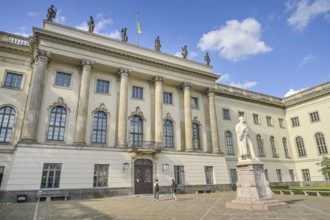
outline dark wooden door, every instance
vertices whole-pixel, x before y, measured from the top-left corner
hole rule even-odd
[[[152,161],[148,160],[139,159],[135,161],[134,166],[134,172],[135,190],[135,194],[148,194],[153,192],[153,184],[152,179],[153,181],[153,175],[152,171],[153,171]]]

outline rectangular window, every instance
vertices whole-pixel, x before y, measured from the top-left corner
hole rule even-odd
[[[71,86],[71,82],[72,74],[60,72],[56,72],[56,76],[55,83],[56,86],[65,87],[69,88]]]
[[[245,117],[245,116],[244,112],[240,111],[238,111],[238,117]]]
[[[174,166],[174,170],[175,180],[178,185],[184,185],[185,183],[184,168],[184,166]]]
[[[278,182],[282,182],[282,178],[281,169],[276,169],[277,176],[278,180]]]
[[[132,98],[139,99],[143,99],[143,89],[142,87],[134,86],[132,88]]]
[[[97,79],[96,86],[96,92],[99,93],[109,94],[110,88],[110,83],[109,81]]]
[[[198,106],[198,98],[196,97],[191,97],[190,101],[191,99],[191,108],[198,108],[199,104]]]
[[[93,188],[94,187],[107,187],[108,185],[108,181],[109,165],[107,164],[95,164],[94,167]]]
[[[4,169],[5,167],[4,166],[0,166],[0,188],[1,186],[1,185],[4,173]]]
[[[279,124],[280,128],[285,128],[284,120],[281,118],[279,118]]]
[[[223,119],[226,120],[230,120],[230,114],[229,109],[223,109]]]
[[[8,72],[6,74],[5,84],[4,85],[5,87],[21,89],[23,76],[22,74],[19,74]]]
[[[264,170],[265,178],[268,182],[269,180],[268,170],[266,169]]]
[[[236,184],[237,180],[237,173],[236,169],[230,169],[231,180],[231,184]]]
[[[325,181],[330,181],[330,174],[326,173],[325,175],[324,173],[324,177]],[[0,183],[1,184],[1,181]],[[2,185],[0,185],[0,186],[1,186]]]
[[[62,164],[60,163],[45,163],[43,167],[41,183],[41,189],[46,188],[59,188],[60,181],[61,169]]]
[[[311,113],[310,114],[311,122],[318,122],[319,121],[319,117],[318,112],[313,112]]]
[[[255,124],[260,124],[259,115],[257,114],[253,114],[254,125]]]
[[[273,126],[272,117],[270,116],[266,116],[267,124],[269,126]]]
[[[213,166],[207,166],[203,167],[205,168],[205,174],[206,180],[206,184],[214,184],[213,175]]]
[[[295,118],[291,118],[292,126],[292,127],[296,127],[300,125],[299,122],[299,121],[298,117],[293,117]]]
[[[303,180],[306,181],[311,181],[309,169],[302,169]]]
[[[172,93],[167,92],[163,92],[163,103],[166,104],[173,104],[172,95]]]
[[[289,169],[290,179],[291,177],[291,182],[295,182],[294,171],[293,169]]]

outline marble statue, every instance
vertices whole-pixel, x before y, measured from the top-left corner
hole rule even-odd
[[[188,55],[187,45],[186,44],[183,48],[182,46],[182,57],[186,59]]]
[[[57,10],[55,8],[54,10],[54,5],[52,4],[48,9],[47,17],[46,20],[49,21],[53,21],[54,18],[55,20]]]
[[[155,49],[156,51],[160,51],[161,46],[159,36],[157,36],[157,38],[155,40]]]
[[[250,152],[252,161],[253,160],[259,160],[255,155],[253,146],[249,136],[248,129],[247,125],[244,119],[244,117],[239,117],[239,123],[237,123],[235,131],[236,131],[237,141],[238,146],[238,150],[239,162],[243,161],[244,160],[249,160],[248,155],[248,149]]]
[[[210,63],[210,59],[208,53],[206,53],[204,57],[204,61],[205,60],[207,65],[211,64]]]
[[[127,28],[122,28],[121,33],[121,37],[123,42],[127,42],[128,40],[127,33],[126,35]]]
[[[92,16],[90,16],[90,19],[87,23],[88,27],[88,31],[91,33],[93,33],[94,32],[95,24]]]

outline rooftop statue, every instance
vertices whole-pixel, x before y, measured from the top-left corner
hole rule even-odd
[[[208,53],[206,53],[204,57],[204,61],[205,60],[207,65],[211,64],[210,63],[210,59]]]
[[[160,39],[158,35],[157,38],[155,40],[155,50],[160,52],[161,44],[160,43]]]
[[[121,37],[123,42],[127,42],[128,40],[127,33],[126,35],[127,28],[122,28],[121,33]]]
[[[247,125],[244,119],[244,117],[239,117],[239,123],[236,124],[236,129],[235,129],[237,137],[238,148],[238,152],[239,158],[238,157],[239,162],[246,160],[249,160],[248,155],[248,149],[250,152],[252,161],[253,160],[259,160],[255,155],[253,146],[248,133],[249,132],[248,129]]]
[[[46,20],[49,21],[53,21],[54,18],[55,20],[57,10],[55,8],[54,10],[54,5],[52,4],[48,9],[47,17]]]
[[[92,16],[90,16],[90,19],[87,23],[88,27],[88,31],[91,33],[93,33],[94,32],[95,24]]]
[[[182,46],[182,57],[186,59],[188,55],[187,45],[186,44],[183,48]]]

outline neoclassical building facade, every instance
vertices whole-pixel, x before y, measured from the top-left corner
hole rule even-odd
[[[232,190],[236,180],[237,149],[235,127],[239,116],[243,116],[250,127],[250,135],[257,155],[265,165],[265,176],[272,184],[327,183],[329,176],[323,176],[315,164],[327,155],[330,142],[330,82],[326,83],[283,99],[215,83],[220,76],[213,73],[211,66],[81,30],[44,20],[44,28],[33,28],[33,36],[27,38],[0,31],[0,179],[1,201],[12,201],[19,192],[29,194],[28,200],[33,201],[37,192],[41,190],[68,191],[71,198],[86,198],[117,195],[151,193],[154,180],[158,179],[165,193],[174,178],[179,185],[180,191],[188,193],[206,189],[214,191]]]

